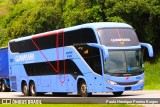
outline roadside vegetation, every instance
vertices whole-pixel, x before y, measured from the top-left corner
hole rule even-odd
[[[160,74],[160,57],[158,60],[153,63],[149,62],[145,62],[145,85],[144,89],[149,90],[160,90],[160,78],[159,80]]]

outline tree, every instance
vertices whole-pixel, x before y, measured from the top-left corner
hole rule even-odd
[[[157,46],[160,47],[160,41],[159,43],[160,37],[159,38],[160,30],[160,0],[77,0],[21,0],[5,0],[0,2],[0,10],[3,10],[3,14],[0,14],[0,34],[1,36],[0,41],[0,45],[7,45],[7,42],[11,39],[20,37],[48,31],[57,29],[81,24],[85,23],[106,21],[113,22],[124,22],[132,25],[136,32],[140,41],[145,42],[149,42],[155,47]],[[160,49],[154,48],[155,52],[159,52]],[[8,4],[4,6],[3,4]],[[4,8],[1,7],[6,7]]]
[[[58,29],[60,25],[61,21],[61,16],[60,12],[56,9],[55,4],[55,2],[43,0],[44,1],[38,1],[38,5],[37,2],[32,3],[23,3],[15,5],[12,11],[4,20],[3,26],[5,29],[5,33],[3,34],[3,38],[6,38],[12,39],[20,37],[27,36],[32,34],[39,33],[55,29]],[[8,41],[8,39],[5,41],[5,45]]]
[[[63,18],[65,25],[65,27],[81,24],[86,23],[92,22],[96,22],[103,21],[102,18],[101,13],[100,15],[101,10],[101,6],[97,5],[98,4],[94,4],[92,3],[96,1],[92,0],[94,1],[88,0],[83,0],[79,1],[75,0],[67,0],[65,5],[64,6]]]

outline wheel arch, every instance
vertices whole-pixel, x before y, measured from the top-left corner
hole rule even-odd
[[[26,81],[27,80],[22,80],[21,83],[21,92],[23,88],[23,84],[26,83],[28,88],[28,85]]]
[[[78,76],[77,81],[77,92],[79,95],[79,86],[81,81],[84,80],[86,83],[87,84],[86,80],[84,76]],[[87,88],[88,90],[88,87]]]
[[[29,85],[30,85],[32,81],[35,85],[35,82],[32,78],[30,81],[29,79]]]
[[[30,91],[30,86],[32,82],[35,84],[35,81],[32,79],[30,79],[29,82],[29,89]]]

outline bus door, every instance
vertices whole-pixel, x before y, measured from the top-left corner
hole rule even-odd
[[[67,89],[67,83],[66,68],[66,64],[64,54],[64,33],[65,32],[61,31],[57,33],[56,42],[56,48],[57,62],[57,68],[58,74],[56,80],[57,78],[57,86],[58,92],[65,92],[67,91],[66,87]]]
[[[94,82],[94,91],[97,92],[102,92],[103,88],[103,77],[102,74],[103,76],[102,71],[101,57],[100,52],[101,51],[97,50],[97,56],[95,55],[96,56],[92,58],[92,64],[93,62],[92,67],[94,72],[95,72],[93,76]]]

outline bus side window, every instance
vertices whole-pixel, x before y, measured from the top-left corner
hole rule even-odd
[[[18,48],[19,49],[20,49],[17,44],[16,42],[11,42],[9,43],[11,52],[14,53],[19,52]]]
[[[97,43],[96,37],[94,31],[93,30],[89,28],[84,28],[86,29],[81,29],[81,38],[84,44],[85,43]]]

